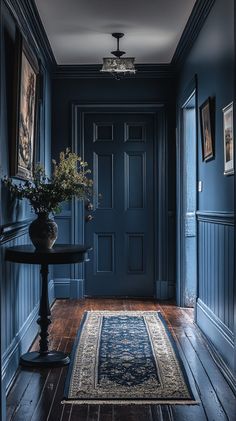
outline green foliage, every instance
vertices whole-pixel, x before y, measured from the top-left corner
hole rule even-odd
[[[88,168],[88,164],[82,160],[82,158],[75,153],[70,152],[67,148],[66,151],[60,153],[60,158],[58,163],[54,160],[52,161],[53,165],[53,173],[51,178],[46,176],[44,168],[39,163],[35,168],[32,180],[27,181],[18,185],[15,184],[12,179],[5,177],[3,181],[13,195],[20,200],[25,198],[28,199],[36,214],[43,213],[50,214],[48,213],[58,214],[61,210],[60,203],[69,200],[73,197],[80,199],[85,199],[91,196],[92,192],[93,181],[88,177],[91,172]]]

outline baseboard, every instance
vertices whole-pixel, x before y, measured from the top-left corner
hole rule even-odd
[[[232,371],[223,359],[219,352],[215,347],[213,344],[205,334],[201,331],[201,334],[204,338],[206,342],[205,342],[209,352],[210,353],[212,358],[217,365],[220,370],[235,394],[236,396],[236,373]]]
[[[234,336],[232,332],[228,328],[199,298],[197,302],[196,317],[196,321],[201,330],[203,331],[206,336],[212,343],[232,372],[234,371]]]
[[[4,382],[8,391],[13,381],[16,372],[19,366],[19,358],[23,353],[27,352],[35,338],[38,333],[38,326],[36,322],[38,317],[39,305],[36,305],[13,340],[8,348],[4,353],[2,357],[2,378]]]
[[[173,281],[163,281],[159,280],[161,281],[155,281],[155,298],[159,300],[166,300],[171,299],[175,297],[175,283],[174,285]]]
[[[54,285],[55,298],[64,298],[79,299],[84,298],[84,280],[82,279],[59,278],[58,278],[53,279]]]
[[[38,333],[39,328],[37,323],[39,307],[39,304],[37,304],[26,320],[6,351],[4,353],[2,357],[2,379],[4,382],[6,389],[7,394],[15,378],[16,373],[19,367],[19,359],[22,354],[28,351]],[[53,281],[50,281],[48,285],[49,293],[49,300],[51,306],[55,299]]]

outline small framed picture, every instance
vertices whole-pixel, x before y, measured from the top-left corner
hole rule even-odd
[[[223,108],[223,124],[224,146],[224,173],[225,175],[229,175],[234,174],[234,150],[233,129],[233,102]]]
[[[37,60],[31,51],[20,33],[18,33],[18,43],[15,73],[15,100],[13,138],[11,156],[11,175],[23,179],[32,179],[35,153],[35,145],[37,122],[38,82],[39,69]]]
[[[214,156],[214,131],[213,100],[209,97],[200,107],[200,122],[201,128],[202,150],[202,157],[203,161],[207,161],[213,158]]]

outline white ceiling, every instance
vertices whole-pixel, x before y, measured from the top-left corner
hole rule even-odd
[[[110,56],[110,51],[116,49],[116,40],[111,37],[111,32],[125,32],[125,37],[121,40],[120,47],[127,55],[136,57],[136,63],[170,63],[182,33],[193,8],[195,0],[34,0],[41,18],[54,54],[58,64],[94,64],[101,63],[104,56]]]

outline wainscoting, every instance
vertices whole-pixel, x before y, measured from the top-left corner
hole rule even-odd
[[[14,233],[14,238],[8,241],[6,238],[0,243],[2,275],[1,290],[2,320],[2,347],[3,351],[2,360],[2,379],[8,391],[19,365],[19,359],[20,355],[28,350],[38,332],[38,327],[37,323],[40,292],[39,269],[38,265],[30,265],[16,264],[4,261],[5,249],[8,247],[29,244],[30,241],[28,237],[27,228]],[[53,282],[51,281],[49,285],[49,290],[50,302],[52,303],[54,299]],[[14,224],[11,229],[14,230]]]
[[[221,353],[224,359],[230,366],[233,370],[234,364],[234,308],[233,304],[234,296],[234,280],[233,276],[234,270],[234,216],[232,213],[218,212],[197,212],[198,227],[199,247],[199,270],[198,274],[199,280],[199,286],[197,306],[197,323]]]

